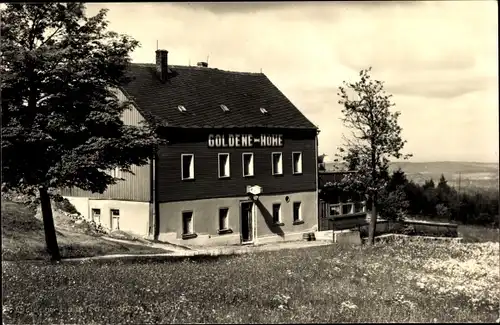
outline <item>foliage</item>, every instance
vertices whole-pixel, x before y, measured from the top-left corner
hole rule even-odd
[[[154,151],[161,142],[154,131],[160,125],[154,121],[138,126],[125,125],[120,116],[132,103],[119,101],[116,89],[129,80],[126,73],[130,59],[129,55],[139,44],[136,40],[107,30],[106,9],[91,17],[86,17],[84,3],[47,3],[38,4],[10,3],[0,10],[1,20],[0,33],[2,37],[0,44],[1,57],[0,70],[2,117],[2,187],[32,194],[39,193],[43,216],[47,249],[55,260],[60,259],[49,196],[58,188],[75,187],[94,192],[103,193],[109,185],[117,183],[118,179],[109,175],[107,171],[117,168],[129,173],[131,165],[144,165],[154,155]]]
[[[353,247],[338,245],[257,253],[202,261],[186,260],[182,262],[142,263],[100,262],[54,265],[5,263],[2,268],[3,290],[3,306],[5,323],[78,323],[83,324],[112,323],[135,324],[158,323],[194,323],[201,319],[206,323],[305,323],[418,322],[493,322],[498,316],[498,244],[456,244],[408,242],[404,243],[395,242],[373,246]]]
[[[392,190],[387,187],[379,191],[378,201],[379,207],[379,213],[382,218],[389,220],[397,221],[401,221],[405,219],[409,205],[403,186],[399,186]]]
[[[428,180],[422,186],[413,182],[409,182],[405,185],[404,190],[409,202],[408,213],[414,215],[422,215],[434,218],[444,219],[448,221],[457,221],[464,224],[473,224],[498,227],[498,210],[499,212],[498,190],[484,189],[480,192],[472,193],[458,193],[457,189],[448,185],[444,176],[441,177],[436,187],[432,179]]]
[[[324,159],[327,155],[325,154],[321,154],[323,155],[319,155],[317,159],[318,166],[318,170],[321,171],[325,171],[326,169]]]
[[[402,150],[406,142],[402,138],[401,133],[402,129],[398,124],[399,112],[391,112],[391,107],[395,105],[391,101],[391,96],[385,93],[383,82],[378,80],[373,80],[370,75],[371,68],[359,71],[360,80],[353,83],[344,82],[344,86],[339,87],[339,104],[343,106],[341,119],[344,125],[351,133],[349,137],[343,135],[343,147],[339,148],[339,156],[347,165],[350,170],[355,169],[356,173],[347,174],[340,186],[345,188],[349,191],[358,191],[366,195],[371,209],[370,236],[370,241],[373,245],[373,235],[375,231],[377,214],[376,210],[382,201],[388,204],[398,201],[401,195],[388,194],[390,192],[385,190],[388,180],[388,165],[391,158],[400,159],[407,159],[410,155],[403,155]],[[393,217],[399,214],[395,211],[387,210],[386,214]],[[388,192],[382,200],[377,195],[384,191]]]
[[[152,155],[155,147],[159,142],[151,127],[124,125],[120,118],[121,114],[131,104],[119,102],[115,89],[127,81],[126,70],[130,60],[129,54],[140,44],[128,36],[107,31],[106,10],[101,10],[95,17],[86,17],[83,3],[69,3],[17,4],[11,3],[1,13],[1,48],[2,62],[0,66],[2,89],[2,179],[8,187],[23,190],[33,190],[40,186],[53,189],[68,186],[74,186],[95,192],[103,192],[107,186],[118,181],[104,171],[117,167],[130,172],[130,165],[144,165]]]
[[[442,203],[438,203],[436,206],[436,215],[440,217],[447,218],[449,218],[451,215],[449,209],[446,205]]]
[[[59,195],[55,195],[54,198],[54,206],[59,209],[65,212],[72,214],[79,214],[79,213],[74,205],[69,202],[69,200]]]
[[[360,81],[353,83],[344,82],[344,87],[339,87],[339,104],[343,105],[342,111],[343,115],[341,119],[345,127],[351,131],[351,137],[343,136],[344,142],[343,147],[339,148],[339,156],[346,162],[349,167],[357,171],[354,177],[364,183],[367,192],[374,192],[386,186],[386,180],[383,175],[388,169],[389,158],[407,158],[410,156],[400,153],[406,142],[401,137],[401,128],[398,123],[399,112],[391,112],[390,108],[395,105],[390,101],[391,95],[387,95],[384,90],[382,81],[372,80],[369,74],[372,68],[360,71]]]

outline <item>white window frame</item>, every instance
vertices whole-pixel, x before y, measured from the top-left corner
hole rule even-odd
[[[99,208],[91,208],[91,214],[92,212],[91,220],[97,224],[100,224],[101,222],[101,209]],[[96,216],[98,216],[98,222],[96,222]],[[100,213],[94,213],[94,211],[98,211]]]
[[[341,204],[341,214],[344,215],[350,215],[355,213],[354,210],[355,212],[354,202],[345,202]],[[344,213],[344,206],[350,206],[350,210],[346,213]]]
[[[192,210],[183,210],[182,212],[181,210],[182,226],[182,235],[189,235],[194,234],[194,211]],[[185,221],[184,214],[187,213],[191,213],[191,220],[190,227],[187,227],[188,228],[188,232],[186,234],[184,231],[186,227],[185,228]]]
[[[192,180],[195,178],[194,175],[194,158],[195,160],[194,154],[181,154],[181,179],[184,180]],[[184,157],[191,157],[190,172],[190,177],[186,178],[184,176]]]
[[[336,203],[334,204],[330,204],[329,210],[328,212],[330,216],[341,216],[342,214],[342,204],[340,203]],[[331,214],[331,211],[332,207],[337,209],[334,209],[339,213],[337,214]]]
[[[242,171],[243,177],[250,177],[254,176],[254,154],[249,152],[246,152],[242,153]],[[250,155],[251,157],[249,169],[250,174],[245,175],[245,156],[249,156]]]
[[[292,152],[292,166],[293,174],[295,175],[299,175],[303,173],[303,156],[302,152],[298,152]],[[298,162],[299,166],[299,170],[296,170],[295,167],[295,155],[298,154],[300,155],[300,158]]]
[[[111,221],[110,228],[112,230],[120,230],[120,209],[112,208],[111,207],[110,212]],[[115,219],[117,220],[116,227],[117,225],[116,229],[113,229],[113,219]],[[116,211],[114,210],[118,211],[118,215],[113,215],[113,211]]]
[[[272,171],[272,175],[283,175],[283,156],[282,152],[273,152],[271,153]],[[278,168],[278,169],[282,169],[277,171],[275,169],[275,164],[274,159],[275,155],[279,155]]]
[[[300,201],[294,201],[292,205],[292,214],[293,222],[298,222],[303,221],[302,210],[302,202]],[[299,203],[298,215],[298,219],[295,219],[295,204]]]
[[[219,231],[227,230],[230,229],[229,222],[229,207],[220,207],[218,210],[219,229]],[[226,210],[227,212],[225,218],[225,227],[223,228],[221,228],[221,210]]]
[[[218,177],[221,178],[229,178],[231,174],[230,167],[230,153],[218,153]],[[221,175],[221,170],[220,166],[221,160],[221,156],[227,156],[227,175]]]
[[[282,222],[282,207],[281,202],[276,202],[272,204],[272,212],[273,222],[276,224],[281,224]],[[278,218],[278,219],[276,222],[274,219],[274,207],[275,205],[279,205]]]

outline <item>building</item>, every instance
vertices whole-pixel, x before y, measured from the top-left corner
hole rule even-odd
[[[168,51],[158,50],[156,54],[156,64],[132,64],[130,68],[131,82],[117,89],[120,98],[134,103],[123,115],[124,123],[135,124],[150,118],[161,119],[166,126],[158,132],[169,141],[147,165],[132,167],[133,174],[116,175],[126,180],[110,186],[104,194],[95,194],[74,188],[63,190],[63,194],[81,214],[111,229],[119,229],[169,242],[205,245],[260,243],[281,240],[301,239],[303,233],[316,230],[318,221],[317,138],[318,130],[264,74],[225,71],[208,67],[204,62],[194,67],[168,65]]]
[[[351,171],[343,172],[327,171],[320,167],[318,178],[319,202],[318,227],[318,231],[337,230],[351,229],[366,225],[366,203],[364,198],[354,193],[345,193],[333,187],[329,187],[328,183],[340,182],[347,173],[354,173]]]

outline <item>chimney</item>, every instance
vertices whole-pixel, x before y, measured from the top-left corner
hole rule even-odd
[[[166,50],[156,50],[156,68],[157,74],[161,82],[165,82],[167,80],[168,68],[168,51]]]
[[[208,63],[206,62],[198,62],[197,65],[199,67],[208,67]]]

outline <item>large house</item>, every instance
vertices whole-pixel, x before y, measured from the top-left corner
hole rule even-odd
[[[156,53],[156,64],[131,64],[129,72],[133,80],[117,90],[120,99],[132,101],[133,105],[123,115],[124,122],[132,125],[151,118],[160,119],[165,126],[158,132],[168,140],[146,166],[131,168],[135,175],[112,172],[125,180],[111,186],[102,194],[95,194],[74,188],[63,190],[63,194],[81,214],[113,230],[118,229],[169,242],[205,245],[260,243],[281,240],[301,239],[303,233],[317,230],[318,214],[317,127],[310,122],[264,74],[225,71],[208,67],[206,63],[200,63],[196,66],[168,66],[168,51],[159,49]]]

